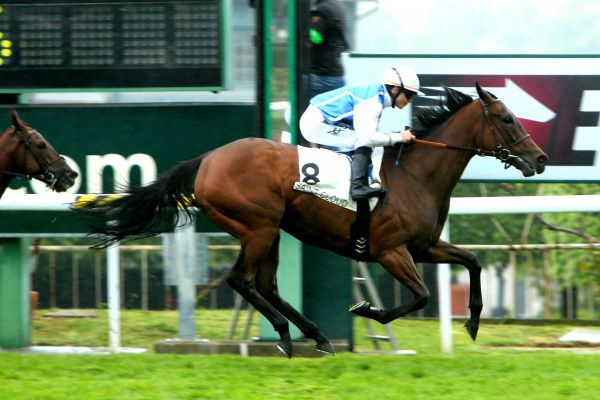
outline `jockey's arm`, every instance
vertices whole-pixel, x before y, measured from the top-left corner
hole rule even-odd
[[[407,142],[412,139],[412,135],[409,130],[402,132],[383,133],[378,131],[379,120],[384,107],[377,101],[366,100],[357,104],[354,108],[354,127],[357,137],[356,148],[364,146],[372,147],[393,145],[400,142]]]

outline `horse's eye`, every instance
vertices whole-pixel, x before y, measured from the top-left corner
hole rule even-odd
[[[506,124],[510,124],[514,123],[512,116],[508,115],[506,116],[504,116],[501,118],[504,123]]]
[[[39,142],[38,144],[37,142],[37,147],[42,150],[47,148],[47,146],[45,142]]]

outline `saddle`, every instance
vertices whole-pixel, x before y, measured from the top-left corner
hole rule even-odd
[[[357,202],[350,198],[350,172],[351,158],[350,153],[340,153],[323,149],[298,146],[299,172],[299,181],[294,183],[293,189],[312,194],[324,200],[356,212],[358,208]],[[379,174],[384,148],[376,147],[371,157],[373,166],[370,176],[370,182],[375,180],[380,181]],[[370,212],[374,209],[379,199],[373,198],[368,201]]]
[[[377,198],[366,199],[355,201],[350,198],[350,174],[351,156],[347,153],[340,153],[323,149],[298,146],[299,172],[299,181],[294,183],[293,189],[312,194],[324,200],[356,212],[356,219],[351,225],[350,229],[351,235],[348,250],[356,261],[365,261],[370,259],[368,249],[370,214],[378,202]],[[379,172],[383,155],[383,148],[379,147],[374,149],[372,156],[372,168],[369,181],[380,181]]]

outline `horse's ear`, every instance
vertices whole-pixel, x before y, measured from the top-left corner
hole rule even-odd
[[[22,124],[22,122],[16,110],[17,109],[12,109],[11,112],[11,124],[16,128],[20,127]]]
[[[476,89],[480,99],[485,103],[490,103],[493,99],[489,93],[483,89],[482,88],[478,82],[476,82]]]

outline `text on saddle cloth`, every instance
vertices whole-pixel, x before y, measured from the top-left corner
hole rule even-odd
[[[337,205],[355,211],[357,210],[357,203],[349,197],[350,188],[351,160],[348,155],[323,149],[298,146],[299,172],[300,180],[294,183],[294,190],[306,192]],[[375,176],[380,181],[379,174],[383,153],[383,147],[377,147],[373,149],[372,158],[373,167],[370,176],[371,182]],[[369,202],[371,212],[376,206],[378,199],[373,197]]]

